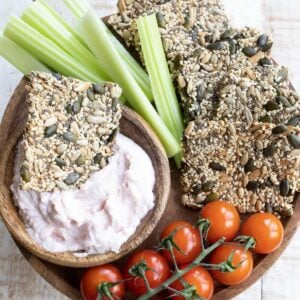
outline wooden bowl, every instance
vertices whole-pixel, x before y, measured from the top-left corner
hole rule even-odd
[[[170,171],[168,159],[162,146],[156,136],[144,120],[129,108],[123,107],[120,129],[123,134],[129,137],[143,148],[151,158],[155,171],[156,181],[154,192],[156,197],[155,202],[155,206],[146,216],[138,227],[135,233],[127,242],[123,244],[119,253],[109,252],[103,254],[91,255],[84,257],[75,257],[71,252],[57,253],[53,253],[46,251],[32,240],[26,231],[25,227],[16,207],[15,207],[10,190],[10,186],[12,182],[15,148],[22,134],[27,118],[26,93],[25,89],[26,79],[24,78],[17,87],[10,101],[3,117],[0,129],[0,214],[6,226],[15,240],[32,253],[37,256],[45,260],[59,265],[73,267],[89,267],[114,261],[122,257],[136,248],[149,236],[156,226],[160,219],[165,209],[167,202],[170,189]]]

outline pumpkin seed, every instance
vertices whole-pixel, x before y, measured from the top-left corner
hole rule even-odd
[[[276,148],[275,144],[271,144],[269,145],[265,148],[263,150],[263,154],[265,157],[269,157],[274,155],[276,152]]]
[[[299,125],[300,121],[300,117],[298,116],[294,117],[292,117],[287,123],[288,126],[295,126]]]
[[[58,157],[55,159],[56,164],[60,167],[66,166],[66,164],[65,160],[62,159]]]
[[[245,173],[251,172],[255,170],[256,168],[254,160],[251,157],[244,166],[244,169]]]
[[[213,50],[221,50],[225,48],[226,46],[227,45],[223,42],[219,41],[218,42],[212,43],[207,46],[207,50],[208,49],[212,51]]]
[[[106,91],[104,85],[96,84],[91,85],[93,86],[93,89],[95,93],[102,95],[104,95]]]
[[[94,162],[95,164],[99,164],[100,165],[102,158],[102,156],[99,152],[98,154],[96,154],[94,158]]]
[[[195,58],[200,56],[202,52],[203,51],[199,48],[198,48],[194,50],[192,54],[193,57]]]
[[[243,49],[243,53],[248,57],[250,57],[254,56],[257,52],[257,51],[254,47],[248,46],[244,48]]]
[[[109,137],[108,142],[109,143],[114,141],[119,131],[117,130],[119,129],[117,129],[113,130],[113,131]]]
[[[88,97],[90,101],[94,101],[95,100],[95,96],[94,92],[92,88],[89,88],[87,91],[87,97]]]
[[[280,194],[285,197],[288,196],[290,188],[289,185],[289,181],[287,179],[283,179],[282,181],[281,179],[280,186]]]
[[[256,190],[260,187],[260,183],[257,181],[249,181],[246,187],[246,189],[250,191],[254,191]]]
[[[202,192],[202,188],[201,184],[197,184],[193,189],[193,193],[196,195],[200,194]]]
[[[62,75],[61,75],[58,73],[53,73],[53,75],[58,81],[62,80]]]
[[[175,58],[174,59],[174,69],[179,69],[181,65],[181,62],[182,58],[181,54],[177,54]]]
[[[70,132],[66,132],[63,134],[63,137],[66,141],[71,142],[75,142],[77,141],[77,137],[74,133]]]
[[[209,165],[210,168],[216,171],[222,171],[220,172],[225,171],[226,171],[226,167],[225,167],[219,163],[215,162],[211,162]]]
[[[280,103],[284,106],[282,107],[290,107],[291,105],[291,104],[287,98],[283,96],[278,96],[274,99],[278,102],[276,103]]]
[[[166,28],[166,21],[164,16],[161,12],[157,12],[156,17],[158,25],[160,28]]]
[[[75,161],[75,162],[77,166],[81,166],[85,164],[86,160],[86,157],[82,155],[80,155]]]
[[[74,102],[72,108],[72,110],[74,114],[78,114],[80,112],[81,108],[82,101],[78,100]]]
[[[264,107],[267,111],[271,111],[279,109],[279,106],[277,102],[272,100],[268,101],[264,106]]]
[[[197,88],[197,100],[200,104],[204,98],[205,100],[205,92],[206,92],[204,84],[200,84]]]
[[[292,147],[296,149],[300,149],[300,137],[297,135],[293,134],[289,134],[287,137],[289,142]]]
[[[264,34],[262,34],[262,36],[261,34],[257,40],[257,45],[260,47],[264,47],[267,43],[269,38],[268,35]]]
[[[69,104],[65,107],[67,113],[70,114],[72,113],[72,106],[73,105]]]
[[[68,185],[72,185],[76,183],[80,178],[80,174],[79,174],[75,172],[74,172],[72,173],[71,173],[65,178],[64,183]]]
[[[268,42],[270,43],[265,44],[265,46],[263,46],[261,50],[264,52],[265,52],[269,51],[272,47],[273,46],[273,42]]]
[[[46,138],[50,138],[51,137],[57,133],[57,128],[59,127],[55,124],[56,125],[53,125],[49,127],[48,126],[45,130],[44,135]]]
[[[276,77],[275,79],[276,83],[280,84],[281,83],[285,81],[286,79],[287,81],[288,75],[288,69],[284,67],[282,67],[278,72]]]
[[[259,122],[266,123],[272,123],[272,119],[271,116],[267,115],[264,116],[259,119]]]
[[[20,170],[20,173],[22,178],[24,182],[29,182],[31,179],[31,175],[29,170],[30,169],[26,168],[23,164]]]
[[[287,131],[288,128],[286,128],[288,127],[282,124],[281,124],[277,126],[272,129],[272,133],[275,134],[281,134]]]
[[[231,55],[235,54],[237,50],[237,46],[235,41],[234,40],[230,40],[229,43],[229,50]]]
[[[259,64],[262,66],[272,65],[272,61],[269,59],[265,57],[259,60]]]
[[[236,34],[236,30],[231,28],[225,31],[221,34],[220,39],[223,40],[232,39],[235,35]]]
[[[215,186],[215,182],[211,181],[208,181],[202,184],[202,189],[204,192],[208,192],[212,191]]]
[[[219,199],[219,194],[216,192],[212,192],[214,193],[210,193],[209,196],[208,194],[205,201],[207,202],[211,202],[215,201]]]

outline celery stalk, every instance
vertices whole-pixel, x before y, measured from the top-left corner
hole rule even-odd
[[[105,24],[99,19],[97,17],[93,10],[89,9],[82,19],[79,20],[78,24],[78,28],[86,43],[94,54],[103,64],[109,74],[114,81],[119,83],[123,90],[125,96],[130,105],[149,123],[159,137],[166,150],[167,154],[171,157],[180,152],[181,149],[179,144],[159,116],[135,80],[121,57],[115,48],[107,31]]]
[[[55,18],[57,23],[59,23],[67,30],[80,42],[85,46],[87,46],[86,45],[81,37],[75,29],[58,14],[45,0],[36,0],[35,2],[38,7],[46,13],[44,14],[50,14]]]
[[[184,127],[181,112],[172,81],[164,51],[155,14],[149,16],[141,17],[137,20],[137,24],[143,55],[153,91],[155,104],[159,114],[169,129],[176,138],[178,142],[180,142],[183,134]],[[177,161],[179,162],[179,157]]]
[[[99,74],[100,77],[108,81],[112,81],[111,80],[104,70],[99,62],[90,51],[79,42],[65,27],[60,25],[52,15],[45,11],[39,6],[38,2],[33,2],[24,12],[21,18],[28,24],[34,28],[38,31],[43,35],[51,40],[70,55],[75,58],[81,63],[88,69],[93,71],[95,74]]]
[[[11,16],[4,30],[4,35],[9,38],[41,62],[63,75],[78,78],[82,80],[96,82],[101,82],[104,80],[99,75],[87,69],[75,59],[69,55],[50,40],[42,35],[28,24],[15,16]]]
[[[1,33],[0,36],[0,55],[2,56],[12,64],[20,71],[24,74],[27,74],[33,71],[51,72],[51,70],[37,60],[27,52],[20,47],[12,41],[6,37],[4,37]]]
[[[71,0],[64,0],[64,2],[68,7],[71,11],[75,18],[79,19],[83,17],[86,12],[89,8],[89,4],[85,1]]]
[[[153,96],[148,75],[145,71],[140,65],[132,56],[122,44],[111,32],[107,27],[107,32],[119,54],[122,58],[127,66],[129,70],[146,95],[151,102],[153,100]],[[64,0],[65,3],[71,11],[76,19],[82,18],[89,8],[89,4],[84,0]]]

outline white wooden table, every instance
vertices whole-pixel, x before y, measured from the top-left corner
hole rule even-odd
[[[289,67],[292,81],[296,88],[300,93],[300,3],[296,0],[252,0],[248,1],[236,0],[224,0],[227,10],[231,17],[235,26],[255,26],[273,35],[275,41],[274,56],[278,63]],[[57,299],[61,300],[66,298],[48,284],[32,269],[19,252],[0,219],[0,300],[13,299],[51,300]],[[279,260],[263,278],[236,299],[243,300],[293,300],[300,299],[300,285],[297,281],[300,277],[300,230],[298,230],[290,245]],[[0,57],[0,119],[12,92],[22,75]],[[0,0],[0,28],[4,25],[9,14],[19,14],[31,0]],[[99,15],[106,15],[115,11],[115,0],[90,0],[90,2],[99,13]],[[57,6],[57,1],[50,1]],[[63,10],[63,5],[59,8]]]

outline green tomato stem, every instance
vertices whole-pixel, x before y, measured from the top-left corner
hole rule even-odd
[[[160,286],[147,292],[146,294],[138,298],[138,300],[147,300],[156,295],[165,289],[166,289],[174,282],[179,279],[188,272],[201,263],[206,256],[207,256],[222,244],[223,244],[225,239],[223,238],[222,238],[207,248],[203,250],[195,260],[189,265],[185,268],[181,270],[177,270],[171,277]]]

